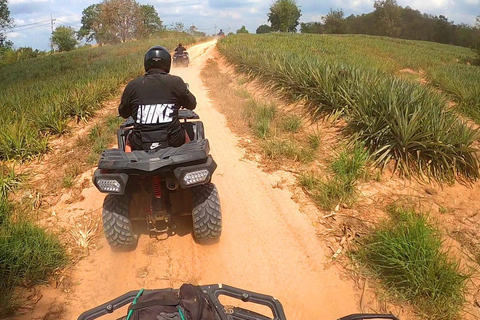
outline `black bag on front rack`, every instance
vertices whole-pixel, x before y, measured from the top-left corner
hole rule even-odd
[[[215,320],[215,312],[207,297],[199,286],[195,286],[188,284],[183,284],[179,290],[163,290],[138,297],[136,304],[130,305],[128,313],[133,310],[130,320]]]

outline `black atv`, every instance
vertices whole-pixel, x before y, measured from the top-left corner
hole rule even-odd
[[[173,57],[173,66],[175,67],[179,66],[188,67],[190,61],[189,58],[189,53],[186,51],[182,52],[184,53],[175,53]]]
[[[206,138],[202,121],[186,121],[200,118],[194,111],[181,109],[178,114],[191,141],[179,147],[170,147],[150,151],[136,150],[126,153],[125,149],[127,136],[132,131],[134,123],[132,118],[127,119],[118,129],[118,149],[108,149],[103,151],[93,178],[94,185],[102,192],[108,194],[104,200],[102,213],[104,233],[111,247],[135,247],[142,230],[154,237],[164,233],[168,236],[176,233],[177,223],[186,219],[193,227],[194,238],[199,241],[219,238],[222,230],[222,222],[219,196],[216,188],[211,179],[217,165],[210,154],[209,142]]]
[[[274,297],[221,284],[207,285],[200,287],[206,300],[207,304],[213,307],[215,314],[215,320],[287,320],[284,311],[282,304]],[[154,290],[149,290],[131,291],[113,300],[85,312],[80,315],[77,320],[93,320],[113,312],[130,303],[129,311],[127,315],[117,320],[132,320],[136,319],[141,320],[165,319],[153,311],[155,307],[173,305],[179,301],[155,300],[148,298],[148,302],[142,302],[136,303],[136,300],[143,295],[155,297],[170,296],[171,293],[178,294],[179,290],[173,289],[158,289]],[[357,320],[378,319],[399,320],[398,318],[390,314],[351,314],[337,320]],[[268,307],[270,309],[269,316],[258,313],[251,310],[255,305]],[[233,306],[223,304],[220,297],[230,297],[232,302],[240,301],[244,302],[242,306]],[[188,312],[185,317],[180,309],[176,317],[170,313],[171,319],[183,319],[188,320],[192,318]],[[132,311],[141,309],[145,311],[132,317]],[[194,319],[201,319],[199,316]]]

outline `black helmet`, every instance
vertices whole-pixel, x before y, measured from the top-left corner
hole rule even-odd
[[[154,46],[147,51],[145,55],[144,62],[144,67],[146,72],[152,68],[159,68],[164,69],[169,74],[171,67],[171,56],[169,52],[165,47],[161,46]]]

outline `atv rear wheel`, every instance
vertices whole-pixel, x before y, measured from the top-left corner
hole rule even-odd
[[[122,248],[131,248],[136,246],[138,240],[138,236],[133,231],[131,220],[129,218],[129,210],[130,200],[128,196],[114,195],[109,194],[106,197],[103,204],[102,218],[105,237],[111,247]]]
[[[193,212],[192,210],[193,226],[193,231],[195,239],[199,240],[216,239],[220,237],[222,229],[222,221],[220,203],[217,189],[214,184],[210,183],[198,186],[192,188]]]

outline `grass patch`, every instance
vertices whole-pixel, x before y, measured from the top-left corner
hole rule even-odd
[[[352,255],[370,270],[377,277],[381,280],[384,288],[396,298],[411,303],[422,317],[426,319],[459,319],[459,314],[465,301],[466,282],[469,276],[461,272],[458,262],[451,259],[442,247],[442,238],[440,233],[428,220],[424,214],[418,212],[411,208],[401,207],[394,207],[389,210],[390,219],[381,224],[371,235],[362,240],[357,250]]]
[[[120,124],[124,122],[125,120],[116,116],[111,115],[106,118],[102,123],[94,125],[91,129],[88,135],[88,139],[78,142],[81,144],[87,144],[91,147],[91,151],[87,158],[87,163],[93,165],[97,163],[100,155],[102,151],[110,147]]]
[[[298,176],[298,180],[301,186],[304,187],[318,205],[325,210],[333,210],[338,205],[342,203],[349,204],[353,203],[355,198],[355,185],[353,181],[348,181],[335,177],[328,179],[320,179],[315,172],[303,172]]]
[[[263,139],[265,139],[271,134],[272,130],[272,123],[275,118],[277,113],[277,109],[276,105],[272,104],[265,104],[257,101],[253,99],[250,99],[245,107],[244,114],[249,126],[253,131],[256,137]]]
[[[319,148],[321,140],[321,135],[318,131],[318,133],[314,133],[308,134],[307,139],[309,147],[313,150],[317,150]]]
[[[336,154],[330,165],[330,169],[332,172],[332,177],[328,178],[318,178],[317,174],[313,172],[303,172],[298,177],[300,185],[305,188],[319,206],[326,210],[332,210],[339,204],[345,204],[350,205],[355,201],[356,195],[356,185],[358,179],[365,177],[366,173],[366,168],[369,156],[362,144],[356,144],[351,147],[346,147]]]
[[[274,138],[274,139],[265,140],[261,145],[264,152],[267,157],[271,159],[278,159],[286,158],[295,161],[299,161],[303,163],[309,162],[313,160],[315,155],[314,150],[300,146],[299,144],[294,141],[287,139],[278,139]]]
[[[14,224],[7,223],[0,227],[0,277],[2,280],[0,284],[0,316],[5,316],[12,312],[15,307],[15,302],[14,289],[18,286],[29,286],[43,282],[58,268],[64,266],[67,262],[67,257],[64,249],[55,236],[48,234],[42,229],[30,222],[22,222]]]
[[[367,162],[369,161],[369,155],[363,144],[359,143],[355,143],[352,147],[345,147],[339,152],[335,156],[333,160],[330,165],[331,168],[334,173],[339,179],[347,181],[355,181],[361,178],[365,177],[366,171]]]
[[[78,175],[82,173],[82,167],[78,164],[74,163],[74,164],[68,166],[68,167],[65,171],[64,176],[62,182],[62,186],[65,188],[70,188],[74,185],[76,177],[78,177]]]
[[[284,116],[281,122],[281,125],[284,131],[290,132],[293,133],[297,133],[300,129],[302,125],[302,118],[297,115],[288,115]]]
[[[248,90],[244,88],[240,88],[235,91],[235,95],[243,99],[251,99],[252,97],[252,96]]]

